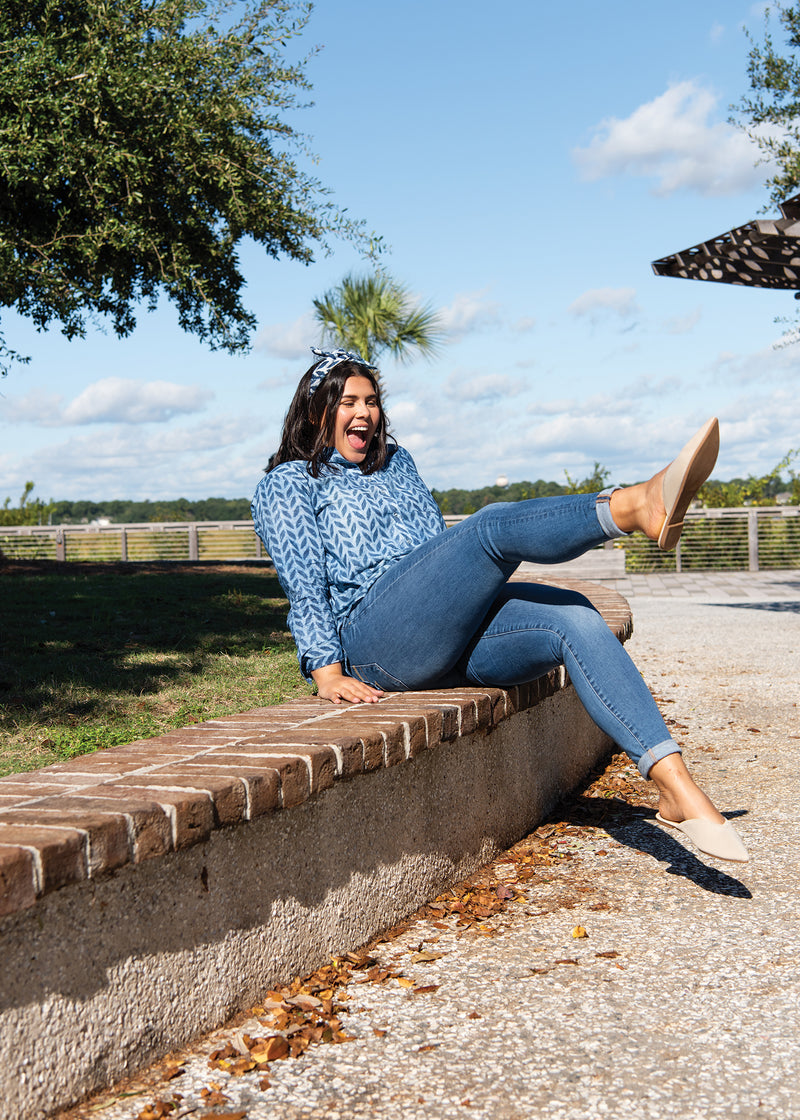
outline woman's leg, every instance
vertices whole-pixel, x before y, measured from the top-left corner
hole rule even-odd
[[[458,665],[470,683],[503,686],[530,680],[563,663],[583,705],[595,723],[635,761],[642,775],[654,781],[659,791],[659,813],[668,821],[704,819],[720,825],[725,821],[708,798],[693,781],[651,695],[634,663],[590,601],[576,592],[548,586],[519,583],[504,588]]]
[[[649,691],[632,660],[591,602],[577,592],[544,585],[517,583],[504,588],[458,665],[470,683],[503,686],[531,680],[559,664],[564,664],[582,704],[595,723],[634,760],[645,778],[656,761],[679,751]]]
[[[519,562],[554,563],[573,558],[618,532],[608,514],[608,494],[558,497],[489,506],[412,551],[383,574],[349,616],[340,633],[349,672],[376,686],[392,690],[427,687],[452,670]],[[600,516],[606,520],[606,530],[601,526]]]

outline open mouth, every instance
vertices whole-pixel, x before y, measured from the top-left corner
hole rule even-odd
[[[369,427],[365,424],[359,423],[353,425],[346,430],[346,438],[349,445],[354,451],[361,452],[366,451],[368,445]]]

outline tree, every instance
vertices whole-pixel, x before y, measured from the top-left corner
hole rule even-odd
[[[302,64],[284,62],[285,44],[303,29],[312,5],[300,0],[4,0],[0,8],[0,307],[14,308],[41,329],[57,321],[68,338],[85,335],[87,319],[108,318],[119,337],[132,332],[139,300],[152,309],[162,293],[176,305],[181,327],[215,347],[233,352],[246,348],[256,319],[240,300],[244,282],[236,249],[245,236],[254,239],[270,256],[311,262],[314,248],[333,233],[363,239],[362,225],[349,221],[328,201],[324,187],[301,171],[295,161],[301,139],[282,114],[296,106],[297,91],[309,88]],[[19,358],[0,336],[0,360]]]
[[[800,189],[800,54],[800,4],[785,5],[773,4],[767,10],[763,43],[759,44],[748,34],[751,44],[749,55],[748,74],[752,93],[744,97],[734,109],[736,116],[734,120],[758,145],[766,161],[774,161],[779,169],[767,181],[773,202],[780,203],[786,196]],[[769,17],[771,11],[776,12],[785,35],[788,53],[783,55],[776,46],[770,32]]]
[[[27,481],[20,499],[19,508],[10,508],[10,498],[6,498],[0,509],[0,525],[10,526],[23,525],[41,525],[47,521],[54,508],[54,503],[45,503],[40,499],[32,499],[31,494],[35,487],[34,481]]]
[[[439,318],[429,306],[420,306],[406,288],[383,272],[379,271],[365,276],[349,276],[314,302],[315,316],[322,328],[323,340],[357,352],[367,361],[376,362],[380,355],[387,352],[402,361],[410,359],[415,351],[429,357],[438,350],[442,340],[442,330]]]

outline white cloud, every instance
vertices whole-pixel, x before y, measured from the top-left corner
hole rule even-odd
[[[291,323],[273,325],[262,328],[255,339],[254,346],[255,350],[263,350],[275,356],[292,360],[307,360],[306,365],[311,365],[310,345],[318,345],[320,334],[320,327],[311,312],[306,312]]]
[[[5,486],[15,498],[26,478],[37,480],[37,492],[48,498],[144,498],[207,497],[213,494],[251,495],[267,458],[278,442],[278,423],[267,423],[262,426],[249,415],[216,416],[202,422],[174,426],[166,439],[163,430],[114,426],[103,432],[103,439],[84,431],[59,443],[45,442],[25,456],[8,456]]]
[[[3,410],[3,419],[12,422],[26,422],[42,427],[81,426],[96,423],[140,424],[165,422],[179,415],[201,412],[214,396],[212,391],[196,386],[189,386],[163,381],[143,382],[109,376],[86,387],[80,394],[65,406],[63,396],[39,391],[34,391],[19,399],[8,401]]]
[[[640,106],[626,118],[607,118],[598,125],[588,146],[574,149],[573,156],[586,179],[593,180],[619,174],[639,175],[658,180],[653,193],[664,195],[683,189],[694,190],[704,195],[714,196],[738,193],[756,186],[765,179],[765,165],[755,166],[760,157],[759,149],[744,133],[725,121],[715,120],[719,97],[694,81],[683,81],[669,87],[663,94]]]
[[[438,314],[443,330],[453,340],[461,338],[468,334],[498,325],[502,322],[498,303],[485,299],[485,290],[457,295],[450,304],[439,310]]]
[[[615,314],[624,319],[631,318],[640,312],[635,300],[636,290],[632,288],[602,288],[588,290],[576,299],[568,308],[568,312],[579,317],[586,316],[594,320],[604,313]]]
[[[673,335],[680,335],[690,333],[699,322],[702,316],[702,311],[699,307],[681,316],[675,316],[665,321],[664,326],[666,333]]]
[[[467,402],[484,402],[490,400],[503,400],[520,394],[529,386],[523,379],[511,377],[505,374],[493,373],[467,377],[455,370],[448,378],[443,387],[444,394],[451,399]]]

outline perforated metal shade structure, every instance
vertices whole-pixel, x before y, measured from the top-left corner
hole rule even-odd
[[[776,289],[800,289],[800,194],[784,201],[780,206],[782,218],[769,220],[757,219],[685,250],[652,262],[653,271],[658,275]]]

